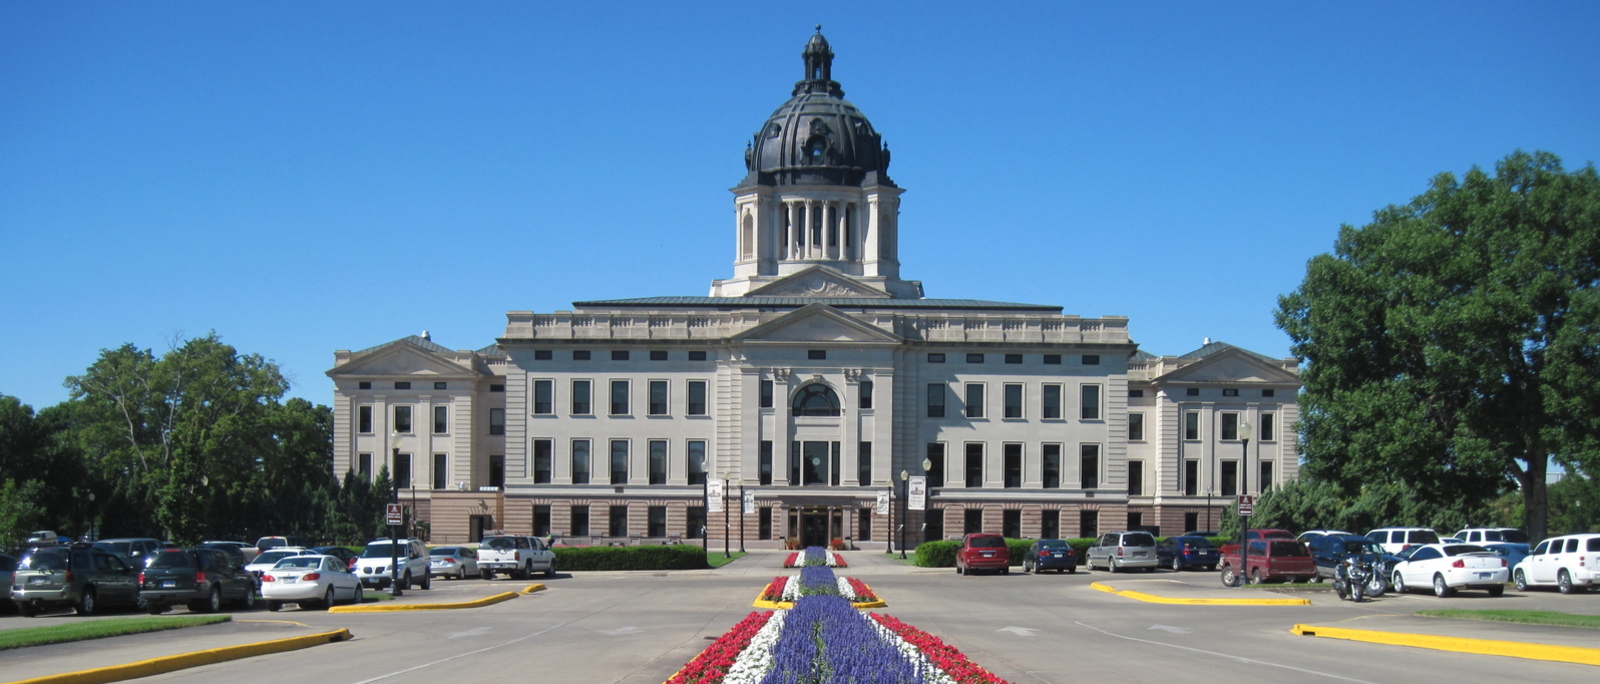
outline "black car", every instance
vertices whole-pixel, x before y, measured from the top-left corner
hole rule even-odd
[[[225,552],[213,549],[196,548],[192,549],[164,549],[153,553],[139,578],[142,595],[151,614],[161,614],[174,604],[182,602],[193,612],[216,612],[226,602],[248,609],[255,605],[256,579]]]
[[[1310,540],[1307,545],[1316,568],[1315,582],[1334,578],[1337,567],[1346,559],[1353,555],[1362,555],[1366,554],[1374,556],[1381,567],[1376,569],[1388,584],[1389,574],[1401,558],[1382,549],[1381,545],[1367,537],[1353,534],[1329,534]]]
[[[1214,570],[1220,561],[1220,551],[1207,537],[1186,535],[1167,538],[1157,545],[1158,566],[1167,566],[1178,572],[1188,568],[1202,567],[1208,570]]]
[[[1067,541],[1059,539],[1041,539],[1033,543],[1024,556],[1022,563],[1024,571],[1031,573],[1038,573],[1049,568],[1060,572],[1077,573],[1077,555]]]
[[[346,566],[353,572],[359,553],[343,546],[321,546],[311,549],[313,553],[332,556],[337,558],[346,563]]]

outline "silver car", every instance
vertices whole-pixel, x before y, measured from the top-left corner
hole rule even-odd
[[[476,550],[470,547],[446,546],[431,549],[429,553],[430,562],[429,573],[434,576],[458,579],[465,579],[469,577],[476,577],[480,574]]]
[[[1087,549],[1085,562],[1087,569],[1103,568],[1114,573],[1126,568],[1141,568],[1146,572],[1153,572],[1159,563],[1156,540],[1151,533],[1139,531],[1118,531],[1100,535],[1094,544]]]

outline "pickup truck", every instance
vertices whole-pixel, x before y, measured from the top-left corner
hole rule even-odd
[[[1248,542],[1248,567],[1241,570],[1241,560],[1238,544],[1225,547],[1221,564],[1221,582],[1228,587],[1237,586],[1241,576],[1246,576],[1252,584],[1268,581],[1308,581],[1316,576],[1316,568],[1305,544],[1293,539],[1253,539]]]
[[[478,551],[478,564],[481,578],[487,580],[492,579],[496,573],[503,573],[517,579],[528,579],[536,569],[543,571],[546,577],[554,577],[556,573],[556,561],[555,554],[542,539],[535,537],[502,535],[483,538]]]

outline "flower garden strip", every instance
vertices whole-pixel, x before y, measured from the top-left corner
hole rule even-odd
[[[813,546],[806,549],[802,552],[790,553],[784,563],[783,568],[793,568],[825,565],[829,567],[848,567],[847,562],[838,554],[827,551],[821,547]]]
[[[863,582],[857,579],[836,577],[830,568],[823,566],[809,566],[802,569],[798,577],[778,576],[765,587],[753,604],[756,608],[779,609],[791,608],[803,596],[838,596],[850,601],[855,608],[881,608],[887,605]]]

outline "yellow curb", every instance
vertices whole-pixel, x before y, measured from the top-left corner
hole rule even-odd
[[[1180,605],[1221,605],[1266,606],[1311,605],[1311,601],[1307,599],[1193,599],[1163,597],[1134,591],[1119,590],[1098,582],[1094,582],[1089,586],[1096,590],[1109,593],[1131,599],[1149,603]]]
[[[518,593],[522,595],[527,595],[546,590],[547,586],[541,583],[539,584],[533,584],[526,587],[519,591]]]
[[[195,667],[268,654],[296,650],[352,638],[349,631],[342,628],[335,631],[256,643],[225,647],[76,672],[53,675],[17,681],[11,684],[100,684],[158,675]]]
[[[770,582],[758,595],[752,606],[756,608],[772,610],[784,610],[793,608],[794,602],[779,602],[763,600],[759,597],[766,595],[772,587]],[[880,598],[875,601],[852,603],[852,606],[858,609],[886,608],[888,604]]]
[[[1350,629],[1297,624],[1291,630],[1293,634],[1436,650],[1600,666],[1600,649],[1457,637]]]
[[[482,607],[510,600],[518,597],[518,592],[506,592],[473,601],[454,603],[434,603],[391,605],[369,605],[363,604],[331,607],[327,612],[334,613],[366,613],[465,609]]]

